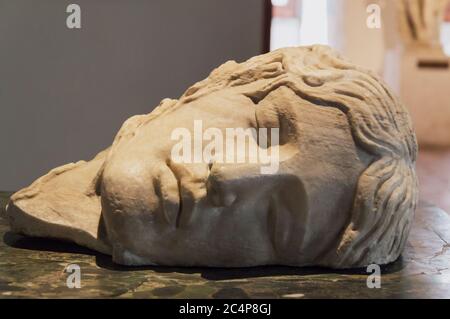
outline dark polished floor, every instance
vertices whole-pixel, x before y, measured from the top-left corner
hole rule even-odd
[[[422,152],[417,167],[421,184],[421,200],[405,252],[399,260],[381,268],[381,288],[368,289],[367,284],[368,274],[365,269],[346,271],[335,271],[317,268],[261,267],[242,269],[222,269],[145,267],[133,268],[114,265],[110,257],[93,252],[75,245],[42,239],[27,238],[10,232],[4,220],[0,218],[0,298],[29,297],[52,298],[93,298],[97,297],[142,298],[238,298],[242,297],[261,298],[450,298],[450,215],[435,206],[431,202],[450,211],[450,152],[444,151]],[[70,264],[78,264],[81,269],[81,289],[70,289],[66,286],[67,274],[63,270]],[[1,207],[6,203],[8,193],[0,193]]]

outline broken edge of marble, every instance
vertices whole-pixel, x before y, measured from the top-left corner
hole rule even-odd
[[[56,168],[37,180],[28,187],[21,190],[12,195],[6,209],[6,216],[12,231],[34,237],[41,237],[66,240],[106,254],[111,254],[112,250],[108,242],[101,215],[101,208],[100,197],[95,194],[95,185],[86,182],[85,175],[90,176],[94,179],[105,159],[106,151],[102,151],[90,162],[82,161],[61,166]]]

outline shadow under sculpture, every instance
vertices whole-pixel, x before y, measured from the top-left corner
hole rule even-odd
[[[132,117],[125,122],[110,147],[88,162],[82,161],[58,167],[12,196],[6,214],[13,231],[29,235],[67,240],[112,256],[114,262],[127,265],[149,265],[239,267],[263,265],[320,266],[339,268],[362,267],[372,263],[385,264],[396,260],[402,252],[410,230],[417,202],[418,189],[415,168],[417,144],[408,113],[399,101],[374,73],[345,61],[329,47],[313,46],[280,49],[239,63],[229,61],[213,71],[208,78],[193,85],[178,100],[166,99],[151,113]],[[216,128],[224,132],[228,128],[279,128],[279,166],[276,173],[262,175],[259,163],[175,163],[171,158],[171,150],[176,142],[171,137],[172,130],[179,128],[193,129],[195,120],[201,120],[204,128]]]

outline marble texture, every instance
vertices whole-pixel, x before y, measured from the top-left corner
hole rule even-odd
[[[12,196],[6,215],[13,231],[27,235],[67,240],[112,256],[114,262],[126,265],[245,267],[265,265],[318,266],[337,268],[356,268],[374,263],[386,264],[396,260],[403,250],[410,230],[418,198],[418,190],[415,166],[417,151],[415,136],[407,110],[378,76],[372,72],[349,62],[328,46],[283,48],[242,62],[229,61],[212,71],[208,77],[192,86],[177,100],[165,99],[150,114],[134,116],[125,122],[109,148],[90,161],[81,161],[56,168]],[[212,145],[214,156],[208,160],[177,162],[174,157],[174,131],[182,129],[194,136],[198,120],[202,126],[226,136],[229,129],[244,130],[276,129],[278,139],[267,145],[253,135],[236,149],[245,153],[250,139],[256,144],[257,154],[269,150],[277,169],[264,174],[262,161],[250,161],[255,154],[248,153],[241,163],[234,157],[234,147],[221,149],[216,138],[210,143],[199,141],[204,152]]]
[[[333,271],[320,268],[300,268],[276,266],[230,269],[155,267],[125,267],[113,263],[111,257],[69,243],[21,236],[10,232],[5,220],[0,216],[0,298],[307,298],[450,298],[450,216],[440,209],[422,202],[418,208],[409,239],[402,257],[397,261],[381,268],[381,289],[368,289],[366,285],[367,275],[365,269],[346,271]],[[68,274],[64,272],[65,267],[75,263],[81,267],[81,289],[67,289],[66,282]],[[7,193],[0,193],[0,200],[3,207],[7,200]]]

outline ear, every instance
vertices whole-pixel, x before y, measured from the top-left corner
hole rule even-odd
[[[101,206],[100,197],[95,190],[97,180],[108,151],[103,151],[92,160],[88,162],[82,161],[65,165],[54,169],[44,176],[35,181],[32,185],[14,194],[11,198],[6,210],[6,216],[12,230],[29,236],[52,238],[67,240],[103,253],[110,254],[111,250],[101,216]]]

